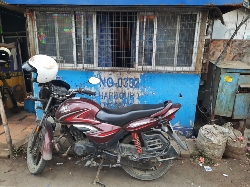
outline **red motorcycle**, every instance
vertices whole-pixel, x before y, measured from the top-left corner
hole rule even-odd
[[[158,104],[135,104],[122,108],[111,109],[107,108],[103,108],[95,102],[86,98],[75,98],[76,94],[86,94],[91,96],[97,93],[82,89],[77,89],[71,90],[69,85],[65,82],[60,80],[53,80],[48,83],[40,84],[41,88],[39,98],[29,98],[43,103],[44,115],[34,128],[29,138],[27,152],[27,163],[29,170],[32,174],[39,174],[44,170],[46,161],[52,159],[53,146],[63,157],[67,155],[72,150],[76,155],[83,158],[83,160],[87,160],[85,166],[99,166],[98,172],[104,166],[103,161],[108,160],[115,163],[108,167],[116,167],[120,166],[130,175],[135,178],[142,180],[153,180],[159,178],[167,172],[171,165],[172,161],[178,154],[170,142],[170,138],[176,141],[182,148],[186,150],[185,146],[171,128],[170,121],[175,117],[175,113],[180,109],[181,104],[174,104],[170,101]],[[63,136],[70,142],[70,146],[66,150],[60,141]],[[60,130],[61,136],[55,139],[53,137],[56,125],[60,125]],[[100,159],[100,164],[94,161],[94,159]],[[48,119],[50,117],[54,118],[54,122]]]

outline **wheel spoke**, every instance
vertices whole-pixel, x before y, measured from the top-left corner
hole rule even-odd
[[[158,178],[165,174],[171,166],[172,160],[167,160],[162,162],[158,162],[157,160],[150,159],[152,160],[149,160],[141,162],[141,164],[148,166],[149,166],[148,168],[142,167],[143,168],[128,166],[130,165],[122,165],[123,169],[130,175],[135,178],[142,180],[153,180]],[[128,136],[123,139],[122,143],[131,144],[131,141],[133,145],[132,137],[130,136]]]
[[[34,164],[37,165],[38,165],[39,162],[42,156],[41,151],[41,145],[42,147],[41,142],[42,142],[40,138],[39,139],[39,135],[35,141],[34,140],[35,144],[33,148],[32,154],[34,159]]]
[[[38,124],[37,126],[34,127],[32,132],[29,138],[27,150],[27,164],[29,171],[33,174],[39,174],[44,170],[46,162],[42,157],[41,150],[43,141],[43,137],[42,132],[43,134],[43,128],[39,128]],[[39,122],[36,123],[39,124]]]

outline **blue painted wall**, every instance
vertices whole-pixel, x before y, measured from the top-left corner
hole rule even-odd
[[[169,1],[163,0],[153,0],[155,1],[149,0],[119,0],[115,1],[111,0],[82,0],[73,0],[75,1],[69,0],[7,0],[3,1],[9,4],[16,4],[37,5],[63,5],[61,4],[68,5],[178,5],[176,6],[183,5],[201,5],[199,6],[206,5],[213,5],[217,6],[222,5],[235,5],[241,4],[244,2],[241,0],[221,0],[217,1],[211,0],[202,0],[204,1],[198,0],[167,0]]]
[[[98,72],[88,71],[66,70],[59,70],[57,78],[64,80],[71,85],[71,88],[77,88],[81,86],[86,89],[97,92],[97,95],[93,97],[87,96],[85,97],[91,98],[104,107],[108,107],[112,108],[126,106],[136,103],[145,104],[161,103],[167,100],[172,100],[173,103],[179,103],[183,106],[181,108],[177,113],[175,119],[172,120],[172,124],[177,128],[175,129],[181,128],[182,134],[192,130],[191,125],[194,121],[196,108],[196,105],[200,76],[196,74],[158,73],[138,73],[116,72]],[[88,81],[88,79],[93,76],[100,78],[101,82],[97,85],[91,85]],[[35,84],[34,91],[36,96],[38,96],[39,88]],[[37,111],[37,118],[39,119],[42,115],[42,111]]]

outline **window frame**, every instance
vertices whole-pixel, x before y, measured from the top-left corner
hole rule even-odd
[[[93,40],[94,60],[94,64],[85,64],[83,59],[83,64],[77,64],[77,58],[76,39],[75,34],[76,30],[75,19],[75,15],[78,14],[85,13],[78,11],[73,11],[69,12],[63,12],[66,13],[71,14],[72,18],[72,35],[73,49],[72,54],[73,52],[73,59],[74,63],[70,63],[64,62],[58,66],[62,69],[68,69],[70,68],[85,69],[104,70],[109,69],[116,70],[124,69],[138,71],[148,70],[151,71],[162,71],[163,69],[166,71],[191,71],[195,70],[197,56],[199,37],[201,28],[201,20],[202,12],[198,11],[190,13],[188,12],[178,14],[178,18],[177,27],[178,32],[176,32],[175,46],[175,50],[174,65],[172,66],[156,66],[155,63],[156,45],[157,25],[157,21],[158,13],[150,11],[146,12],[141,11],[137,11],[136,34],[136,39],[135,66],[130,68],[124,67],[98,67],[98,50],[97,27],[97,11],[88,12],[88,14],[92,14],[93,18]],[[193,47],[192,62],[191,66],[176,66],[177,64],[178,38],[180,30],[180,15],[184,14],[197,14],[195,26],[194,44]],[[152,65],[150,66],[143,65],[139,66],[139,61],[138,63],[139,57],[139,26],[140,22],[139,17],[144,14],[144,30],[145,28],[145,19],[149,12],[151,16],[154,15],[154,29],[153,44]],[[59,43],[60,43],[58,35],[58,28],[55,23],[56,50],[59,55],[54,57],[57,61],[60,56],[59,49]],[[35,38],[35,42],[36,54],[39,54],[38,35],[36,34]],[[36,18],[37,11],[34,11],[34,16],[35,20],[34,25],[36,33],[38,31],[37,27]],[[60,14],[59,12],[57,13],[49,11],[48,10],[47,14]],[[143,42],[145,44],[145,35],[144,38]],[[105,10],[102,11],[105,12]]]
[[[196,60],[197,59],[198,45],[201,26],[201,16],[202,16],[201,12],[194,12],[191,14],[197,14],[195,30],[194,40],[193,51],[192,58],[192,62],[191,66],[188,67],[184,66],[176,66],[177,64],[177,57],[178,53],[176,54],[175,55],[175,60],[174,64],[175,66],[168,68],[173,71],[173,70],[178,71],[190,71],[195,70]],[[189,13],[183,13],[178,15],[178,26],[179,24],[178,32],[180,32],[180,15],[187,14]],[[176,44],[175,51],[179,50],[178,49],[178,44]],[[179,37],[178,38],[179,40]]]
[[[75,67],[79,69],[89,69],[89,66],[93,66],[91,67],[96,68],[98,65],[98,51],[97,38],[96,27],[97,29],[96,20],[96,12],[89,12],[86,14],[92,14],[93,18],[92,16],[92,22],[93,26],[92,31],[93,29],[93,44],[94,58],[93,56],[94,60],[94,63],[92,64],[85,64],[84,61],[84,56],[83,58],[83,62],[80,64],[77,63],[77,60],[76,60]],[[82,12],[76,11],[78,12],[74,12],[73,17],[76,14],[82,14],[84,13]],[[81,19],[82,25],[82,30],[83,28],[83,15],[81,17],[82,21]],[[76,50],[75,57],[76,58],[77,58],[77,52]],[[82,37],[82,47],[83,45],[83,40],[84,40]]]
[[[177,66],[178,47],[179,43],[180,22],[180,15],[189,14],[191,13],[184,13],[178,14],[177,31],[179,32],[176,32],[175,45],[174,65],[172,66],[156,66],[155,64],[156,44],[157,26],[157,23],[158,13],[155,14],[154,23],[154,29],[153,46],[152,65],[153,66],[138,66],[138,53],[136,53],[136,68],[139,70],[152,70],[156,71],[159,70],[176,71],[191,71],[195,70],[196,61],[198,48],[198,44],[200,31],[201,22],[200,24],[202,13],[200,12],[194,12],[191,14],[196,14],[197,16],[196,21],[195,32],[194,41],[192,58],[192,62],[191,66]],[[136,42],[138,42],[136,46],[139,46],[139,17],[137,20],[137,31],[136,36],[138,36],[138,38],[136,38]],[[138,47],[136,47],[136,51],[138,51]],[[145,14],[144,17],[146,16]]]

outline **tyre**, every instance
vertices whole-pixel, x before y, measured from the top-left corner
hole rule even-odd
[[[131,176],[137,179],[142,180],[153,180],[161,177],[165,174],[166,174],[169,169],[170,168],[172,164],[172,160],[168,160],[164,161],[155,163],[154,167],[152,169],[148,170],[141,169],[132,167],[127,165],[121,165],[125,172],[129,174]],[[123,139],[122,143],[133,144],[131,134]]]
[[[46,162],[47,161],[43,160],[41,151],[43,140],[42,131],[40,127],[40,130],[36,131],[36,128],[38,127],[37,125],[33,128],[32,132],[29,137],[27,149],[27,165],[30,172],[31,173],[36,175],[41,173],[44,170]]]

